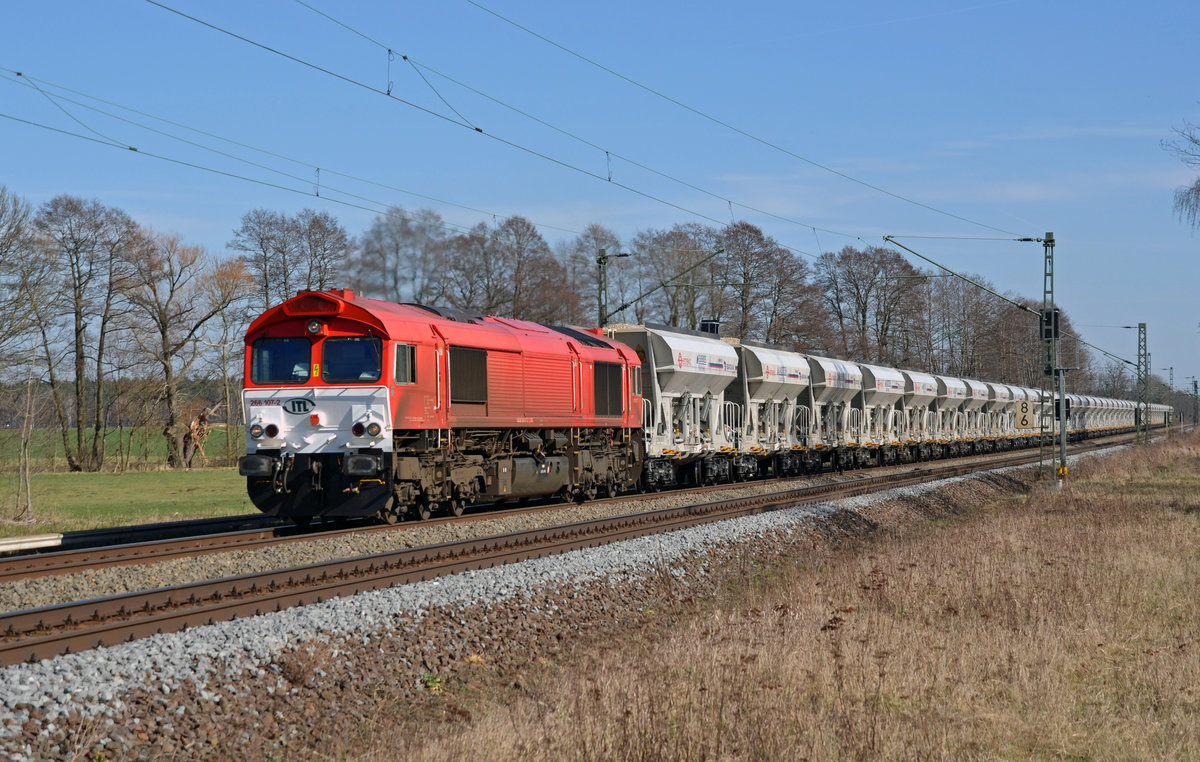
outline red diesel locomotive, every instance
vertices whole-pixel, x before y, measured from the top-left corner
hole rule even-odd
[[[246,337],[244,405],[247,429],[247,453],[238,464],[254,504],[265,513],[304,522],[313,517],[381,516],[393,522],[410,513],[423,519],[442,509],[458,515],[470,502],[553,495],[582,499],[633,488],[641,477],[641,366],[633,349],[593,331],[362,298],[348,290],[304,292],[264,313],[250,325]]]

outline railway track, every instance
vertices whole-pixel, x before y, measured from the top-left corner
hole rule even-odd
[[[265,528],[285,525],[285,521],[261,514],[249,514],[237,516],[220,517],[113,527],[73,532],[11,537],[0,539],[0,554],[13,554],[0,557],[0,568],[5,568],[12,561],[36,556],[45,553],[57,553],[118,545],[229,532],[247,528]]]
[[[460,518],[445,516],[425,521],[395,525],[373,524],[363,521],[337,523],[329,522],[303,529],[271,517],[251,515],[218,519],[143,525],[82,533],[64,550],[14,555],[0,558],[0,584],[52,575],[74,573],[86,570],[157,562],[239,550],[249,550],[291,542],[308,542],[359,533],[390,533],[416,527],[427,527],[447,523],[501,518],[523,513],[534,513],[559,509],[565,504],[557,501],[539,501],[529,506],[496,510],[485,506]],[[744,483],[712,485],[671,491],[678,495],[702,495],[751,484],[764,485],[794,483],[806,477],[789,477]],[[589,502],[599,505],[657,497],[658,492],[646,495],[623,495]],[[875,477],[858,475],[866,472],[851,471],[845,478],[852,480]],[[974,457],[990,459],[1022,456],[1009,453]]]
[[[897,474],[872,475],[838,483],[803,486],[769,494],[736,498],[599,519],[308,565],[0,614],[0,664],[7,665],[50,657],[237,618],[246,617],[390,586],[530,559],[735,517],[921,483],[1002,467],[1038,462],[1036,451],[971,462],[938,463]],[[241,548],[313,537],[266,537],[260,532],[256,538],[243,538]],[[217,536],[180,542],[213,541],[200,552],[214,552],[231,547],[230,539]],[[196,553],[177,542],[167,553],[174,557]],[[404,531],[382,526],[356,531]],[[1091,450],[1100,445],[1084,442],[1081,446]]]

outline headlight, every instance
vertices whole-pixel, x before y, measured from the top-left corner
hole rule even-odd
[[[260,424],[254,424],[250,426],[249,431],[250,436],[255,439],[259,439],[263,436],[264,432],[263,426]]]
[[[366,427],[366,433],[371,437],[378,437],[382,431],[380,424],[376,422],[370,422]]]

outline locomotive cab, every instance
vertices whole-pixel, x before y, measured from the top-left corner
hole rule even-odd
[[[247,333],[243,401],[246,418],[246,455],[239,460],[239,473],[247,478],[248,493],[257,507],[267,514],[304,520],[318,514],[333,516],[370,514],[385,507],[391,496],[389,475],[392,467],[392,392],[395,370],[410,360],[407,350],[398,350],[380,326],[364,320],[346,302],[320,294],[306,294],[262,315]]]

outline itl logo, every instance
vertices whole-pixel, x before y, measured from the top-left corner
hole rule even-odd
[[[313,400],[305,398],[295,398],[286,401],[282,406],[285,411],[292,414],[302,415],[308,413],[316,406]]]

